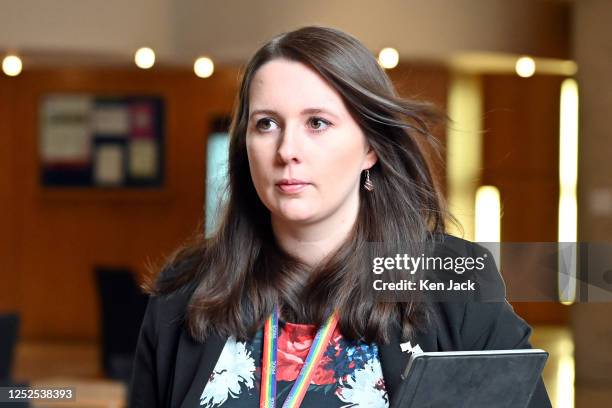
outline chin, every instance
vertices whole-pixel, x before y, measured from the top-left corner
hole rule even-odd
[[[312,209],[301,207],[303,206],[298,206],[298,208],[294,207],[286,208],[278,208],[274,213],[281,219],[287,222],[298,223],[307,223],[311,221],[316,217],[316,213],[312,211]]]
[[[279,214],[282,219],[288,222],[301,223],[307,223],[313,219],[315,215],[311,213],[294,212],[290,212],[288,213],[284,212],[280,214]]]

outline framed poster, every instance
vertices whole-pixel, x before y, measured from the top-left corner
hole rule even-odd
[[[43,98],[40,108],[40,138],[39,142],[40,176],[42,186],[85,187],[161,187],[163,182],[164,136],[164,103],[162,98],[149,96],[99,96],[87,94],[50,94]]]

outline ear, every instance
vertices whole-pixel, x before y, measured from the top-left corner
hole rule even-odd
[[[378,156],[374,150],[371,146],[368,146],[368,151],[367,151],[362,170],[368,169],[375,165],[376,164],[378,160]]]

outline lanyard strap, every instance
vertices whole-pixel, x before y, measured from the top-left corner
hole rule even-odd
[[[337,313],[332,313],[323,326],[317,331],[305,362],[300,372],[283,405],[283,408],[295,408],[299,407],[304,397],[315,371],[317,365],[324,353],[338,321],[338,317]],[[275,408],[276,390],[277,357],[278,323],[278,306],[275,306],[272,314],[267,318],[264,328],[264,343],[262,371],[262,378],[260,394],[260,408]]]

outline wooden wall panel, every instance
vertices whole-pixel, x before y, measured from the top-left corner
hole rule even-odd
[[[515,75],[488,75],[483,77],[484,122],[482,183],[499,187],[502,204],[501,233],[503,242],[557,242],[559,186],[558,176],[559,158],[559,106],[562,77],[537,75],[530,78],[521,78]],[[513,304],[516,311],[530,323],[561,324],[566,323],[568,318],[567,307],[555,302],[518,302]],[[548,285],[551,297],[555,295],[556,277],[550,275]],[[505,275],[506,280],[513,278]]]
[[[19,202],[19,198],[15,193],[15,185],[17,176],[14,172],[14,137],[12,137],[13,111],[14,106],[12,102],[15,91],[15,79],[1,75],[0,80],[0,292],[0,312],[14,311],[19,309],[20,276],[16,268],[16,250],[15,239],[17,226],[15,217]]]
[[[22,316],[22,338],[95,339],[98,334],[98,301],[93,278],[93,265],[102,264],[131,267],[140,275],[144,273],[147,260],[156,261],[169,252],[195,230],[203,213],[205,143],[209,125],[214,115],[230,113],[237,84],[237,72],[233,70],[217,72],[213,81],[199,79],[188,71],[84,70],[30,70],[15,79],[15,98],[3,98],[2,103],[14,106],[13,130],[9,136],[11,140],[12,172],[15,182],[9,195],[18,197],[15,221],[18,227],[11,239],[15,246],[14,274],[21,277],[19,291],[22,295],[17,303]],[[110,191],[79,189],[41,189],[38,177],[38,113],[40,97],[51,92],[89,92],[99,94],[146,93],[162,95],[166,101],[166,186],[158,191]],[[0,289],[2,298],[14,296],[14,289],[3,285]]]

